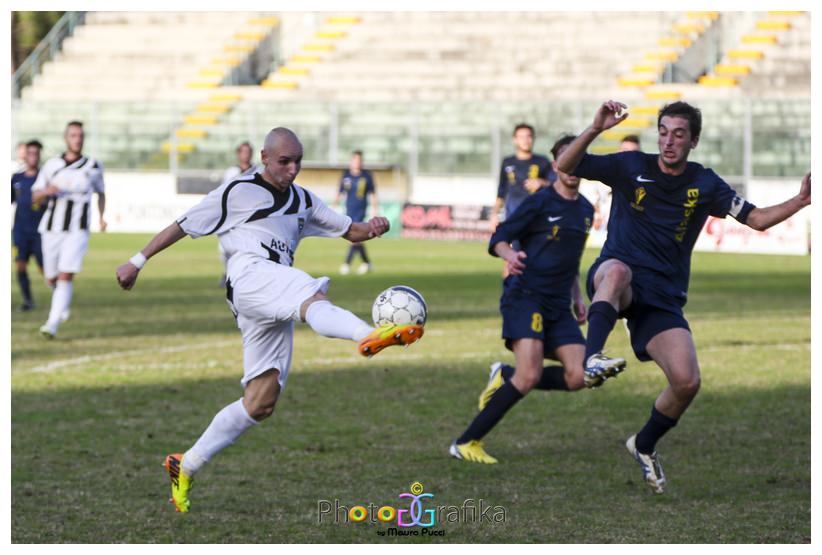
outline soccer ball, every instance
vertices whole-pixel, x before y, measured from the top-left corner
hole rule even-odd
[[[393,286],[379,294],[372,307],[372,318],[377,327],[387,324],[403,325],[407,324],[424,325],[427,318],[427,305],[422,295],[412,288],[405,286]]]

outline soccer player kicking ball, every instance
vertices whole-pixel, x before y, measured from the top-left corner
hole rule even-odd
[[[558,158],[559,169],[583,178],[600,181],[612,188],[613,196],[606,243],[588,273],[587,290],[592,303],[589,309],[586,357],[600,352],[617,319],[626,318],[633,350],[641,361],[654,360],[662,369],[669,384],[652,405],[650,418],[641,430],[627,440],[626,447],[641,467],[644,479],[654,492],[663,493],[666,480],[655,449],[658,440],[676,424],[695,397],[700,387],[700,372],[693,338],[682,309],[687,299],[691,254],[698,236],[709,215],[719,217],[731,216],[755,230],[765,230],[790,217],[811,202],[811,179],[808,173],[803,180],[798,195],[781,204],[759,209],[743,199],[712,170],[688,161],[689,152],[697,147],[702,126],[700,110],[683,102],[675,102],[662,108],[658,115],[658,154],[624,152],[603,156],[586,154],[587,147],[602,132],[618,124],[627,117],[626,104],[608,100],[599,108],[591,125],[579,135]]]
[[[593,206],[579,192],[579,178],[558,171],[554,186],[539,191],[520,205],[510,218],[498,226],[490,241],[489,252],[504,259],[510,274],[506,279],[500,305],[503,321],[502,337],[515,356],[515,368],[497,362],[492,366],[489,382],[479,399],[480,411],[465,431],[450,447],[450,454],[458,459],[491,464],[498,462],[485,451],[481,439],[500,421],[507,411],[532,389],[574,391],[586,387],[596,387],[625,369],[625,359],[595,355],[587,361],[587,371],[583,366],[585,340],[579,328],[585,321],[586,310],[579,288],[579,266],[594,214]],[[575,138],[566,135],[557,141],[551,151],[555,159]],[[559,360],[563,366],[543,366],[544,357]],[[517,239],[523,249],[517,252],[509,245]]]
[[[242,334],[244,356],[243,397],[221,410],[193,446],[183,454],[172,454],[165,459],[165,466],[171,479],[172,500],[178,512],[189,511],[189,491],[196,472],[216,454],[233,443],[248,429],[271,415],[287,379],[291,362],[294,321],[304,321],[320,335],[358,341],[360,354],[371,356],[388,346],[412,344],[423,335],[423,327],[413,325],[388,325],[375,329],[350,312],[333,305],[326,296],[330,281],[327,277],[315,278],[293,267],[294,253],[300,240],[308,236],[343,237],[352,242],[365,241],[384,234],[389,228],[388,220],[379,216],[365,223],[353,223],[349,217],[336,214],[312,193],[293,183],[300,169],[304,149],[296,135],[286,128],[274,128],[266,137],[262,153],[263,172],[241,176],[218,187],[171,225],[156,235],[143,250],[117,269],[117,281],[123,289],[131,289],[147,259],[188,235],[193,238],[216,233],[229,258],[227,270],[226,297]]]

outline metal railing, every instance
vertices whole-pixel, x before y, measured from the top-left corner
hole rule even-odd
[[[13,98],[19,98],[23,88],[31,84],[36,76],[40,73],[43,65],[54,58],[61,49],[63,41],[72,34],[77,26],[84,24],[86,11],[69,11],[64,14],[35,48],[14,73],[11,85]]]

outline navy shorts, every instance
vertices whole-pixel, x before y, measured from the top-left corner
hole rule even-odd
[[[43,261],[41,243],[41,235],[37,232],[28,232],[13,230],[13,242],[15,249],[15,260],[20,261],[27,262],[31,256],[34,256],[38,266],[43,267]]]
[[[682,305],[679,299],[661,294],[659,282],[649,275],[632,269],[633,274],[631,283],[632,293],[632,301],[630,306],[619,314],[619,318],[626,318],[632,348],[637,358],[642,361],[649,361],[653,358],[648,354],[646,348],[651,339],[660,333],[669,329],[682,328],[690,330],[689,325],[683,314]],[[586,281],[586,287],[589,300],[593,299],[595,291],[593,283],[595,274],[599,266],[605,260],[597,260],[589,269]]]
[[[509,293],[503,296],[500,303],[500,310],[503,318],[502,335],[507,349],[512,350],[512,342],[517,339],[530,338],[542,340],[544,347],[544,357],[555,359],[555,351],[558,347],[569,344],[585,344],[585,340],[578,324],[569,309],[563,312],[552,309],[547,309],[534,299],[525,295]]]

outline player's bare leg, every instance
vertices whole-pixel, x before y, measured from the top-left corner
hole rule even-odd
[[[564,372],[563,377],[569,391],[575,391],[585,387],[584,378],[584,357],[585,349],[583,344],[567,344],[557,348],[554,353],[555,357],[561,362]]]
[[[615,375],[624,370],[626,364],[624,359],[606,357],[601,353],[620,312],[630,306],[632,299],[631,280],[633,274],[627,265],[616,259],[610,259],[602,263],[598,268],[594,277],[594,285],[595,293],[589,311],[588,320],[589,324],[585,352],[585,382],[587,387],[598,387],[606,379]]]
[[[165,466],[171,480],[172,502],[178,512],[187,512],[190,507],[189,493],[195,474],[215,455],[223,449],[231,445],[249,428],[272,415],[281,390],[279,382],[280,371],[276,369],[271,369],[248,381],[242,398],[228,405],[217,413],[208,427],[193,446],[184,454],[173,454],[166,457]]]
[[[54,286],[54,288],[48,320],[39,330],[42,336],[50,339],[55,337],[60,323],[67,319],[70,308],[73,292],[73,273],[61,272],[57,277],[48,280],[49,284]]]
[[[663,493],[666,482],[665,476],[655,449],[656,443],[665,433],[677,424],[678,420],[688,407],[697,394],[700,387],[700,371],[692,336],[689,330],[682,328],[676,328],[662,331],[648,342],[646,350],[662,369],[668,380],[669,384],[656,400],[652,409],[650,418],[638,434],[628,439],[626,446],[640,465],[646,482],[657,493]]]

